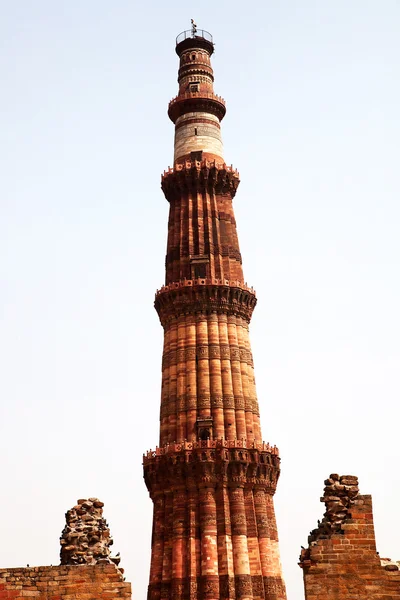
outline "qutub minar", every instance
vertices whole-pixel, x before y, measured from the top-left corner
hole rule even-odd
[[[162,176],[162,189],[170,205],[167,248],[165,285],[156,293],[155,306],[164,330],[159,447],[144,456],[144,478],[154,505],[150,576],[148,600],[249,600],[253,599],[286,600],[286,593],[282,577],[273,500],[280,472],[278,448],[263,442],[248,327],[256,302],[255,292],[245,284],[232,201],[239,184],[239,173],[225,163],[220,124],[226,112],[224,100],[213,92],[214,78],[210,60],[214,50],[212,36],[192,23],[192,29],[179,35],[176,41],[176,51],[180,60],[178,76],[179,94],[169,103],[168,114],[175,126],[174,163]]]
[[[176,49],[180,58],[179,95],[169,104],[169,116],[176,126],[174,167],[162,176],[162,187],[170,206],[165,286],[157,292],[155,304],[165,332],[160,420],[160,446],[144,456],[144,477],[154,504],[149,600],[287,600],[282,578],[273,501],[280,470],[278,450],[262,441],[248,329],[256,300],[254,292],[244,282],[232,203],[239,181],[238,172],[224,163],[219,123],[225,115],[225,102],[213,93],[213,72],[209,62],[214,49],[211,35],[192,26],[192,30],[178,35]],[[300,557],[306,600],[400,600],[400,562],[381,557],[376,549],[371,496],[359,494],[357,476],[332,474],[325,481],[322,499],[326,512],[308,538],[307,547],[302,547]],[[66,514],[66,523],[60,538],[60,565],[0,568],[0,600],[131,600],[131,585],[125,581],[119,553],[111,556],[112,537],[103,513],[103,503],[97,497],[81,498]]]

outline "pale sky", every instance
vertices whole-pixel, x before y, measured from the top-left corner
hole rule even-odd
[[[0,134],[0,380],[1,524],[0,567],[57,564],[65,511],[80,497],[100,496],[135,599],[145,599],[148,581],[152,504],[142,479],[142,452],[157,445],[161,377],[162,329],[153,306],[154,293],[163,283],[168,207],[160,189],[160,173],[173,162],[173,126],[166,114],[168,101],[177,94],[176,34],[190,26],[190,17],[215,36],[215,91],[227,100],[227,115],[222,125],[226,161],[239,169],[242,181],[234,201],[245,276],[257,290],[258,304],[250,327],[264,438],[281,449],[282,473],[275,500],[283,566],[289,600],[303,600],[302,574],[297,564],[300,549],[324,512],[319,500],[325,478],[332,472],[359,475],[361,491],[373,495],[377,543],[381,555],[400,560],[398,505],[400,490],[398,429],[400,386],[400,211],[399,207],[400,5],[399,0],[283,0],[186,3],[89,0],[1,0],[0,5]]]

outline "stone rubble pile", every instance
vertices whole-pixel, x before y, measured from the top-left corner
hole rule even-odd
[[[351,517],[349,515],[352,505],[359,494],[358,479],[356,476],[332,474],[324,482],[324,495],[320,499],[325,505],[326,509],[322,521],[318,521],[318,527],[310,532],[308,539],[309,548],[303,548],[300,557],[300,563],[309,559],[310,551],[310,547],[316,544],[318,539],[328,539],[332,534],[342,532],[342,526],[346,519]]]
[[[341,532],[343,523],[348,517],[349,510],[359,492],[358,482],[358,478],[355,476],[331,474],[329,478],[324,481],[325,487],[323,496],[320,500],[325,503],[326,511],[321,522],[318,523],[318,527],[311,532],[308,541],[310,544],[318,539],[326,538],[335,533]]]
[[[103,516],[103,509],[104,503],[97,498],[90,498],[88,499],[79,499],[76,506],[66,512],[66,525],[63,530],[60,539],[61,549],[60,553],[61,565],[77,565],[82,564],[93,565],[99,563],[113,563],[118,566],[120,559],[118,554],[116,557],[111,557],[110,546],[114,543],[107,523]]]

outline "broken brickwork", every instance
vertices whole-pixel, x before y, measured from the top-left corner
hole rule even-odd
[[[310,534],[307,548],[302,549],[300,557],[300,566],[303,570],[305,593],[305,600],[400,600],[400,576],[399,565],[389,559],[381,559],[376,549],[371,496],[359,494],[357,477],[332,474],[325,482],[324,495],[320,500],[325,503],[326,511],[322,520]]]
[[[119,556],[111,557],[111,553],[110,548],[113,542],[107,522],[103,517],[103,509],[104,503],[97,498],[91,498],[87,499],[79,499],[76,506],[66,512],[66,525],[63,530],[60,540],[61,548],[60,554],[61,564],[65,565],[109,563],[119,564],[120,560]]]
[[[0,600],[25,600],[29,597],[36,600],[131,600],[131,584],[124,581],[123,569],[118,568],[119,556],[111,557],[109,548],[112,544],[109,528],[103,516],[103,504],[98,498],[80,499],[76,505],[66,513],[66,525],[60,538],[61,548],[61,565],[4,569],[0,569]]]

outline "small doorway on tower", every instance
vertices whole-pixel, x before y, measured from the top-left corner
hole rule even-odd
[[[191,270],[191,278],[205,281],[209,276],[209,258],[204,255],[199,255],[197,256],[192,256],[190,260]]]
[[[201,150],[199,151],[193,151],[190,153],[191,161],[197,161],[201,162],[202,161],[202,157],[203,151]],[[195,130],[195,135],[197,135],[197,127]]]
[[[199,81],[197,82],[193,82],[189,84],[189,89],[191,93],[195,93],[200,91],[200,83]]]
[[[197,425],[197,437],[202,441],[213,440],[213,419],[210,415],[210,417],[198,418],[196,423]]]

